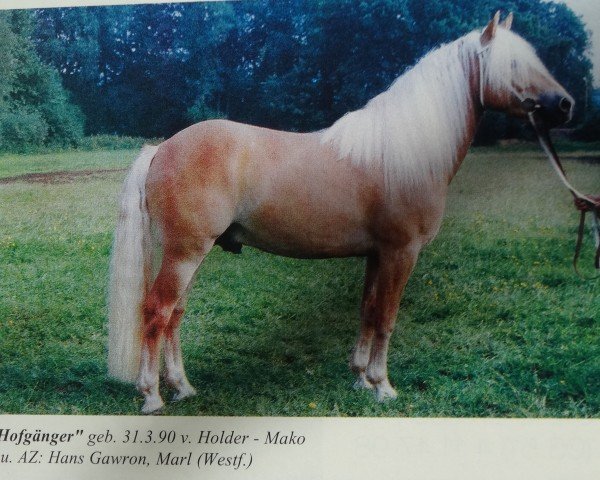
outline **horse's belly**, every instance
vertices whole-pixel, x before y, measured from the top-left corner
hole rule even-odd
[[[373,242],[369,234],[359,223],[345,215],[303,215],[297,211],[276,214],[266,215],[255,216],[241,223],[234,233],[234,237],[242,244],[252,246],[261,250],[280,255],[299,258],[317,258],[359,256],[366,255],[373,247]]]
[[[246,245],[254,247],[266,252],[288,257],[297,258],[326,258],[364,256],[368,254],[371,249],[367,244],[358,241],[345,243],[325,242],[287,241],[279,241],[274,238],[268,238],[265,236],[248,235],[248,237],[241,241],[241,245]]]

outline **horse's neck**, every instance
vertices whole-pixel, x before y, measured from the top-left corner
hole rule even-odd
[[[478,37],[476,33],[470,35],[429,54],[412,69],[401,77],[385,92],[372,99],[364,108],[347,114],[322,133],[322,142],[337,147],[339,156],[371,171],[382,170],[386,190],[420,188],[425,183],[448,184],[461,164],[472,141],[481,115],[481,108],[479,104],[479,72],[477,55]]]
[[[468,66],[467,76],[469,85],[467,100],[467,105],[464,112],[465,116],[465,125],[464,136],[457,146],[457,150],[455,158],[447,179],[447,184],[449,184],[456,174],[460,167],[474,139],[477,130],[482,120],[484,109],[480,99],[480,83],[479,78],[480,72],[479,63],[479,59],[476,54],[467,50],[463,50],[460,55],[464,55],[463,63]]]
[[[479,61],[474,59],[468,63],[470,70],[468,75],[469,81],[469,94],[467,100],[467,107],[465,110],[466,117],[465,122],[466,127],[464,137],[457,147],[456,157],[446,183],[449,184],[456,174],[467,154],[483,117],[483,105],[481,105],[479,90],[480,86],[479,81]]]

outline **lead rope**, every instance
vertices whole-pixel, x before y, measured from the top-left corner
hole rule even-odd
[[[583,202],[588,207],[592,217],[592,226],[591,228],[594,239],[596,250],[594,260],[594,265],[595,269],[600,269],[600,212],[595,202],[591,199],[574,188],[570,183],[567,178],[563,167],[553,146],[547,129],[536,120],[534,111],[528,114],[530,121],[536,132],[539,141],[550,162],[561,181],[570,192],[575,199]],[[584,236],[586,211],[581,211],[573,262],[573,266],[576,273],[580,278],[590,279],[590,277],[585,277],[579,272],[578,263]],[[599,278],[597,276],[591,278]]]
[[[537,122],[535,116],[535,106],[533,111],[528,112],[529,120],[537,134],[538,139],[552,166],[562,182],[576,200],[583,201],[590,210],[592,217],[592,232],[596,249],[594,260],[594,267],[600,270],[600,212],[598,207],[594,201],[574,188],[567,179],[565,171],[553,146],[547,129]],[[585,228],[585,219],[586,211],[581,211],[573,262],[573,266],[576,273],[580,278],[586,278],[580,273],[577,265],[581,250]],[[491,44],[481,48],[477,52],[479,68],[479,92],[481,106],[485,111],[484,95],[483,54],[490,49]],[[516,90],[511,84],[505,86],[522,102],[526,100],[521,93]]]

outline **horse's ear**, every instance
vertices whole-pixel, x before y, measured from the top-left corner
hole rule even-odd
[[[499,23],[500,15],[500,11],[497,11],[493,18],[487,26],[483,32],[480,39],[482,46],[486,46],[490,42],[492,41],[495,36],[497,28]]]
[[[501,26],[505,28],[506,30],[510,30],[512,26],[513,20],[513,14],[514,13],[510,12],[503,22],[502,21]]]

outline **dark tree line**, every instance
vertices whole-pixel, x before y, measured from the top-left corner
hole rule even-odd
[[[530,41],[552,72],[574,96],[579,105],[585,105],[586,82],[591,82],[591,65],[585,54],[590,40],[580,19],[563,4],[534,0],[250,0],[238,2],[46,9],[27,13],[10,12],[0,15],[0,56],[5,55],[11,42],[22,43],[25,57],[42,69],[60,101],[67,141],[77,139],[84,121],[86,134],[114,134],[163,138],[196,121],[218,116],[271,127],[306,131],[322,128],[387,88],[394,79],[436,45],[447,42],[485,24],[498,8],[515,12],[514,29]],[[482,132],[490,138],[518,133],[519,127],[498,116],[490,116]],[[0,115],[20,109],[5,106],[19,96],[6,87],[0,76]],[[46,143],[57,139],[51,122],[47,121]],[[33,89],[34,79],[24,83]],[[8,64],[0,59],[0,70]]]
[[[42,61],[36,53],[32,38],[34,27],[31,15],[25,11],[0,12],[0,150],[21,150],[23,146],[50,143],[63,146],[74,143],[83,134],[83,117],[79,109],[70,101],[68,92],[61,86],[61,78],[56,70]]]

